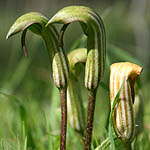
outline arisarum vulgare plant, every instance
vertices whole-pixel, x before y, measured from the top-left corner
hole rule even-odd
[[[80,6],[70,6],[62,9],[55,14],[50,20],[41,14],[36,12],[27,13],[17,19],[8,32],[6,39],[20,32],[22,32],[21,42],[24,55],[28,57],[25,40],[27,31],[29,30],[34,33],[42,37],[47,47],[52,75],[55,86],[59,89],[61,101],[61,127],[60,150],[66,150],[67,117],[70,125],[75,131],[81,135],[82,143],[84,143],[84,150],[91,150],[92,133],[93,129],[94,115],[96,99],[97,89],[104,74],[106,59],[106,38],[104,25],[102,20],[98,14],[88,7]],[[141,67],[135,64],[127,62],[120,63],[111,64],[110,73],[110,88],[111,110],[109,120],[109,137],[96,149],[107,148],[111,144],[111,148],[115,150],[115,144],[114,139],[119,141],[121,140],[127,150],[132,150],[131,143],[135,136],[135,124],[133,107],[134,99],[134,84],[136,79],[142,71]],[[87,36],[87,48],[80,48],[70,52],[68,59],[64,52],[63,45],[63,37],[67,27],[73,22],[79,22],[85,35]],[[85,86],[88,91],[88,108],[86,128],[85,132],[84,108],[79,85],[80,80],[79,76],[84,66],[80,66],[85,63]],[[54,25],[56,23],[63,24],[61,31],[58,33]],[[115,133],[112,132],[112,124],[113,122]]]
[[[96,98],[96,94],[99,83],[103,76],[105,67],[106,49],[106,37],[105,32],[104,25],[102,20],[97,13],[96,13],[91,9],[87,7],[81,6],[70,6],[62,9],[55,14],[50,20],[46,26],[56,23],[64,24],[64,30],[63,28],[61,29],[65,31],[67,26],[71,23],[76,21],[80,22],[81,25],[84,32],[87,36],[87,57],[85,71],[85,87],[88,89],[89,93],[89,100],[88,107],[87,122],[86,133],[84,150],[90,150],[91,148],[91,143],[93,126],[94,114],[95,104]]]
[[[67,94],[67,89],[69,74],[68,62],[65,55],[63,48],[64,47],[59,47],[58,38],[58,34],[55,28],[51,25],[47,27],[44,26],[47,24],[48,20],[46,17],[39,13],[35,12],[31,12],[19,17],[11,27],[7,35],[6,39],[19,32],[22,32],[22,36],[21,40],[22,46],[25,56],[27,56],[27,53],[25,45],[25,38],[27,30],[28,29],[34,33],[40,35],[44,40],[46,44],[48,50],[49,58],[53,76],[53,79],[54,83],[59,90],[60,91],[61,103],[61,135],[60,150],[65,150],[66,144],[66,138],[67,118],[67,100],[66,102]]]
[[[122,89],[118,100],[116,106],[115,104],[114,113],[112,117],[115,131],[119,139],[121,139],[122,142],[127,150],[132,150],[131,143],[135,136],[135,123],[133,107],[134,101],[134,84],[137,77],[139,76],[143,69],[139,66],[135,64],[127,62],[123,62],[121,63],[116,63],[111,65],[110,70],[111,71],[110,76],[110,92],[111,108],[112,108],[114,101],[115,98],[118,92],[122,85]]]

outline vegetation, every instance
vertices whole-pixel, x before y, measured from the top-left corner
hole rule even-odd
[[[28,49],[31,49],[29,54],[30,54],[28,59],[24,58],[18,51],[20,48],[19,43],[15,38],[6,42],[13,45],[9,48],[9,52],[15,50],[10,56],[8,69],[5,68],[1,81],[0,98],[1,98],[0,105],[1,126],[0,131],[0,149],[7,150],[24,150],[31,149],[42,150],[46,149],[55,150],[59,149],[60,143],[61,114],[60,111],[61,105],[59,95],[59,89],[66,86],[54,84],[49,72],[52,71],[50,67],[53,62],[50,61],[46,55],[46,49],[38,36],[34,37],[31,36],[26,38],[28,45]],[[101,16],[104,22],[107,38],[107,45],[105,74],[102,80],[98,83],[99,87],[97,90],[97,99],[95,107],[95,113],[92,139],[91,144],[92,150],[109,149],[123,149],[124,146],[111,127],[111,118],[109,118],[113,112],[110,113],[109,90],[108,86],[109,84],[109,67],[113,62],[122,61],[129,61],[137,64],[143,67],[144,71],[141,75],[141,79],[138,78],[135,87],[135,101],[134,105],[135,113],[136,135],[132,143],[132,148],[136,150],[148,150],[150,147],[150,142],[149,137],[150,133],[149,128],[149,102],[148,100],[149,96],[147,92],[149,87],[148,80],[148,73],[145,64],[125,50],[127,47],[122,48],[109,40],[113,37],[114,31],[107,30],[113,16],[114,10],[110,10]],[[71,41],[71,36],[74,40],[75,36],[71,33],[74,33],[69,26],[71,26],[77,30],[80,26],[75,23],[76,28],[72,25],[67,26],[67,31],[63,26],[61,34],[65,31],[66,35],[62,35],[61,41],[65,36],[64,43],[60,42],[59,44],[67,49],[68,45],[72,45],[68,52],[68,56],[70,68],[70,80],[65,82],[69,85],[68,91],[73,110],[72,112],[69,112],[68,117],[67,134],[66,149],[78,150],[83,149],[84,141],[86,124],[88,108],[88,90],[84,86],[84,71],[86,59],[86,49],[79,49],[87,46],[87,38],[84,34],[74,42]],[[122,87],[121,87],[115,100],[114,105],[115,106],[118,100]],[[24,36],[26,31],[23,32],[22,41],[24,47],[25,45]],[[71,124],[70,114],[74,115],[72,116],[75,123]],[[31,26],[30,30],[35,33],[39,33]],[[56,30],[60,31],[60,26],[56,26]],[[79,99],[79,102],[75,103],[73,102]],[[75,125],[79,119],[78,126]],[[126,28],[130,30],[130,25]],[[24,48],[25,55],[27,55],[26,51]],[[126,44],[130,47],[130,46],[129,42]],[[112,24],[112,28],[116,26]],[[147,106],[143,104],[147,102]],[[55,67],[52,68],[54,71]],[[41,57],[42,54],[44,58]],[[115,148],[113,145],[114,142]]]

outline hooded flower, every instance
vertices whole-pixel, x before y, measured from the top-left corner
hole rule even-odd
[[[134,97],[134,84],[137,77],[139,76],[143,69],[139,66],[135,64],[127,62],[122,62],[124,63],[116,63],[111,65],[110,70],[110,93],[111,107],[112,107],[115,97],[117,94],[122,84],[123,84],[123,87],[114,111],[113,120],[115,130],[117,135],[123,140],[128,141],[132,141],[133,137],[134,139],[135,128],[134,113],[133,109]]]

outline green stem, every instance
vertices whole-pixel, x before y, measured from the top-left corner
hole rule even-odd
[[[88,110],[87,123],[86,132],[86,136],[85,141],[84,150],[91,150],[91,146],[92,134],[93,127],[94,115],[95,106],[96,98],[96,94],[97,90],[96,89],[94,90],[89,90],[89,97]]]
[[[125,146],[125,150],[132,150],[131,142],[128,142]]]
[[[125,148],[125,150],[132,150],[131,142],[124,139],[121,139],[122,142]]]
[[[66,150],[66,137],[67,123],[67,104],[66,95],[67,89],[66,88],[64,89],[60,89],[61,104],[61,131],[60,146],[60,150]]]
[[[78,132],[79,135],[80,133],[80,136],[84,137],[85,120],[84,112],[84,108],[83,103],[81,96],[81,92],[80,85],[78,79],[77,79],[72,75],[74,74],[70,74],[70,80],[68,86],[68,92],[70,93],[70,102],[72,106],[72,113],[74,116],[73,115],[74,119],[73,117],[74,123],[74,128],[76,132]],[[79,125],[79,130],[76,126],[76,125],[77,121]],[[69,102],[69,99],[67,99],[68,100]]]

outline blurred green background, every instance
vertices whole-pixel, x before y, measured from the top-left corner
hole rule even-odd
[[[107,41],[107,65],[105,75],[103,81],[107,86],[109,83],[109,65],[118,61],[129,61],[140,65],[145,69],[141,75],[141,84],[139,88],[140,97],[138,107],[140,114],[137,118],[141,121],[139,129],[141,132],[138,137],[134,142],[137,147],[134,149],[146,150],[150,150],[150,91],[149,93],[150,85],[150,19],[150,0],[78,0],[0,0],[0,92],[7,94],[7,96],[3,94],[0,95],[0,149],[19,149],[21,150],[26,149],[26,144],[29,149],[43,150],[46,149],[56,149],[59,145],[60,121],[60,101],[58,91],[53,84],[49,65],[49,60],[46,48],[42,39],[36,35],[33,35],[29,30],[26,39],[26,43],[29,53],[29,58],[24,58],[21,48],[21,44],[20,39],[21,35],[17,35],[7,41],[5,39],[7,33],[11,25],[17,18],[25,13],[35,11],[40,12],[50,18],[60,9],[66,6],[73,5],[82,5],[90,7],[96,11],[103,19],[106,31]],[[95,116],[94,131],[94,138],[98,139],[98,143],[101,143],[107,136],[107,117],[110,109],[109,102],[109,92],[100,87],[98,92]],[[74,23],[68,27],[64,39],[64,46],[67,54],[70,50],[70,49],[76,40],[83,34],[78,23]],[[73,147],[69,148],[73,150],[82,149],[77,137],[72,129],[68,127],[69,132],[67,145]],[[82,76],[81,86],[83,86],[82,91],[82,95],[86,109],[87,109],[87,92],[84,87],[84,80]],[[26,135],[27,137],[27,145],[26,142]],[[16,96],[18,100],[15,99]]]

